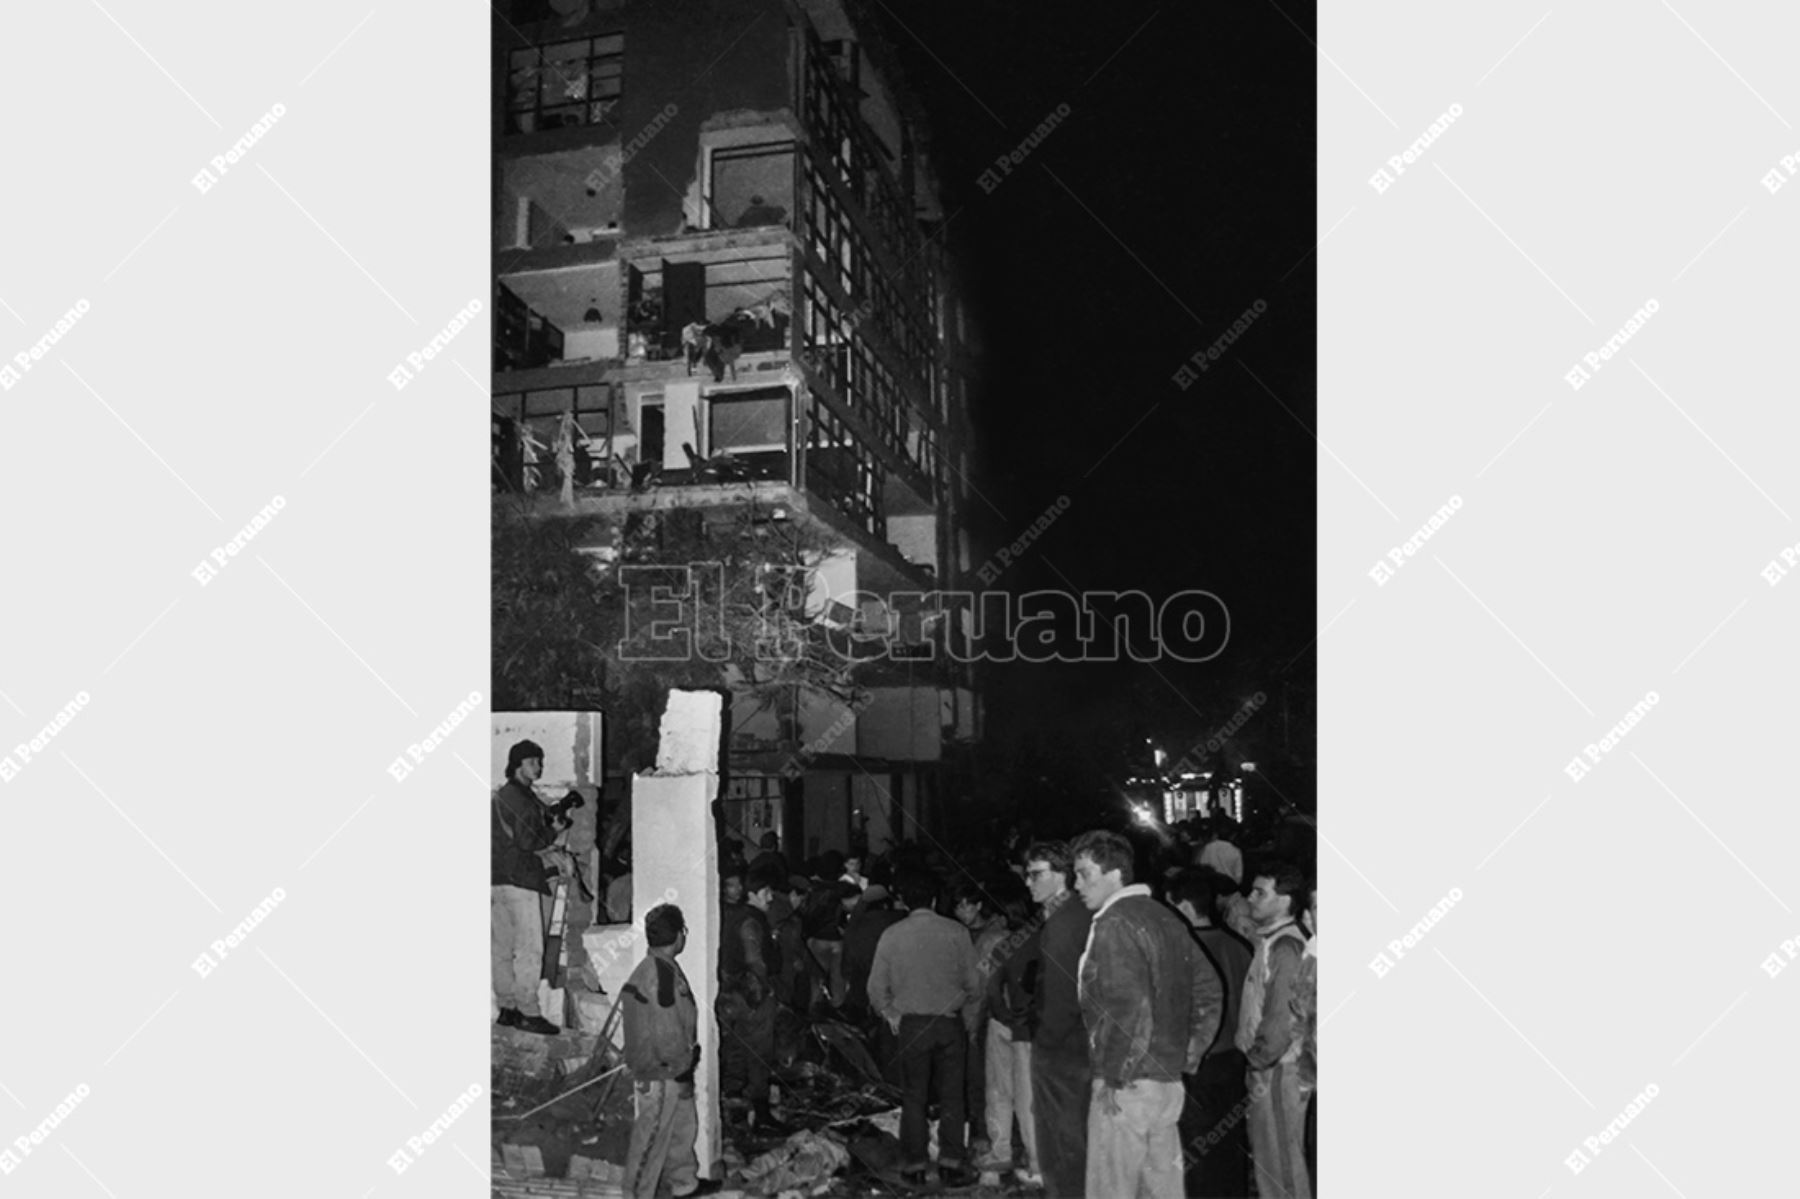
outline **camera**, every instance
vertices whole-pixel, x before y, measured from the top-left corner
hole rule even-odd
[[[546,816],[552,827],[560,831],[569,828],[572,823],[571,813],[585,805],[587,801],[577,788],[571,788],[563,798],[555,803],[546,806]]]

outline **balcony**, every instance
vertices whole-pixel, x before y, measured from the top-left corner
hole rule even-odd
[[[690,350],[698,366],[702,361],[718,383],[747,355],[785,355],[791,345],[793,241],[786,228],[770,225],[625,245],[622,250],[626,280],[626,365],[687,361]]]

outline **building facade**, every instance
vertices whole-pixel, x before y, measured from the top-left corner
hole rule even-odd
[[[497,503],[527,504],[534,520],[645,512],[757,510],[800,523],[831,547],[816,578],[820,618],[894,628],[913,649],[859,670],[855,705],[797,685],[784,695],[734,695],[726,820],[749,841],[775,830],[792,856],[930,836],[944,806],[962,799],[966,761],[982,725],[974,667],[933,651],[931,619],[892,597],[958,588],[972,572],[969,405],[978,379],[979,350],[960,290],[921,116],[872,17],[849,0],[676,0],[660,3],[505,0],[495,5],[494,124],[493,485]]]

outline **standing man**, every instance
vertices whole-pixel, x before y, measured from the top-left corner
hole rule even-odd
[[[1071,861],[1067,844],[1058,841],[1036,842],[1026,852],[1026,880],[1034,900],[1042,907],[1043,923],[1030,952],[1028,972],[1035,966],[1032,1023],[1032,1101],[1040,1164],[1048,1199],[1071,1199],[1086,1193],[1088,1120],[1090,1099],[1088,1045],[1078,988],[1080,961],[1088,936],[1092,913],[1070,891]]]
[[[775,922],[774,932],[781,963],[779,974],[778,998],[780,1003],[789,1006],[802,1015],[810,1014],[813,996],[817,993],[809,966],[809,956],[801,926],[800,908],[811,889],[811,882],[798,874],[787,879],[785,899],[785,915]]]
[[[906,913],[897,910],[890,904],[887,887],[871,883],[846,926],[843,938],[842,969],[845,985],[845,996],[841,1012],[852,1024],[872,1034],[872,1046],[877,1065],[889,1084],[899,1085],[896,1059],[897,1043],[892,1029],[870,1009],[867,988],[875,954],[886,930],[905,919]]]
[[[966,1119],[964,1084],[968,1032],[975,1024],[982,995],[972,943],[963,925],[935,913],[939,882],[934,875],[920,873],[906,876],[897,886],[910,914],[881,934],[868,981],[869,1003],[898,1039],[897,1063],[903,1095],[900,1135],[904,1178],[909,1184],[923,1183],[929,1162],[928,1105],[934,1098],[940,1109],[938,1128],[940,1180],[947,1186],[968,1186],[979,1177],[964,1160]]]
[[[968,930],[973,941],[978,973],[986,995],[986,981],[992,972],[994,951],[1006,937],[1005,919],[995,910],[993,899],[986,889],[972,878],[965,878],[952,888],[954,918]],[[971,1032],[965,1075],[966,1108],[970,1127],[969,1143],[973,1160],[984,1160],[993,1148],[986,1125],[987,1098],[989,1086],[986,1069],[987,1010],[984,1000]]]
[[[544,930],[539,898],[551,892],[541,851],[548,850],[556,837],[532,786],[542,774],[544,752],[536,743],[523,739],[509,749],[506,783],[493,795],[491,835],[491,978],[499,1010],[498,1024],[553,1037],[561,1030],[542,1016],[537,987],[543,967]]]
[[[1306,905],[1306,880],[1296,867],[1284,864],[1262,868],[1255,875],[1248,903],[1261,935],[1246,982],[1236,1045],[1246,1054],[1249,1098],[1247,1125],[1260,1195],[1265,1199],[1311,1199],[1311,1185],[1304,1158],[1303,1136],[1306,1098],[1302,1091],[1299,1062],[1303,1047],[1300,1026],[1294,1015],[1306,940],[1295,923]]]
[[[1218,1034],[1197,1070],[1184,1079],[1188,1096],[1179,1125],[1186,1152],[1187,1194],[1195,1199],[1236,1199],[1249,1194],[1250,1162],[1248,1141],[1242,1118],[1246,1076],[1245,1055],[1235,1047],[1244,983],[1253,959],[1254,949],[1234,932],[1215,924],[1213,917],[1219,888],[1231,888],[1229,879],[1203,868],[1183,872],[1174,884],[1169,897],[1222,976],[1225,988],[1224,1017]]]
[[[719,1191],[720,1181],[699,1183],[696,1152],[697,1118],[694,1095],[694,1073],[699,1057],[696,1004],[691,988],[676,959],[686,946],[686,923],[679,908],[666,904],[653,908],[644,921],[648,954],[632,973],[621,994],[626,1062],[636,1085],[636,1109],[625,1166],[623,1189],[628,1199],[654,1199],[660,1181],[666,1180],[677,1199]]]
[[[984,1050],[987,1085],[985,1112],[990,1155],[981,1169],[1003,1172],[1014,1168],[1013,1123],[1017,1117],[1026,1166],[1016,1172],[1017,1181],[1032,1186],[1043,1186],[1031,1097],[1030,991],[1024,976],[1028,944],[1035,929],[1030,927],[1031,909],[1027,890],[1009,875],[997,896],[1008,932],[985,965],[988,1027]],[[978,960],[978,972],[983,972],[983,963]]]
[[[1183,1157],[1178,1124],[1184,1101],[1182,1076],[1195,1070],[1220,1029],[1225,991],[1217,970],[1177,916],[1155,900],[1147,886],[1133,882],[1135,852],[1130,842],[1116,832],[1094,831],[1082,835],[1072,846],[1078,892],[1094,916],[1079,972],[1081,1005],[1089,1033],[1093,1096],[1089,1112],[1086,1193],[1092,1199],[1116,1196],[1184,1199]]]
[[[727,1095],[740,1091],[750,1104],[758,1133],[781,1133],[787,1131],[772,1115],[769,1096],[771,1064],[775,1056],[775,1018],[778,1006],[775,990],[780,971],[778,950],[766,915],[778,887],[786,887],[786,880],[771,870],[752,873],[746,885],[744,903],[727,906],[722,924],[719,960],[720,994],[716,1009],[721,1031],[721,1089]]]
[[[1317,1092],[1317,979],[1319,946],[1318,931],[1319,896],[1316,881],[1310,891],[1305,923],[1310,934],[1303,958],[1294,1007],[1296,1019],[1300,1022],[1302,1048],[1298,1063],[1301,1091],[1306,1109],[1304,1144],[1308,1178],[1317,1178],[1316,1150]]]

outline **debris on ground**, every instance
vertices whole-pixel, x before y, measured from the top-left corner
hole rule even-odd
[[[758,1131],[743,1100],[722,1099],[723,1139],[717,1150],[725,1191],[775,1199],[803,1199],[827,1195],[852,1199],[947,1193],[934,1171],[924,1187],[901,1178],[900,1091],[881,1076],[860,1030],[840,1021],[814,1020],[801,1042],[801,1051],[775,1070],[775,1112],[788,1128]],[[618,1194],[634,1113],[628,1072],[582,1087],[619,1060],[605,1049],[583,1058],[578,1052],[546,1053],[535,1076],[505,1066],[520,1064],[520,1058],[497,1055],[493,1089],[494,1194],[513,1199],[565,1196],[569,1199],[614,1199]],[[980,1186],[956,1188],[954,1193],[976,1199],[1042,1199],[1043,1191],[1018,1184],[1015,1174],[986,1172]]]
[[[842,1142],[831,1134],[803,1130],[792,1135],[781,1145],[757,1158],[744,1168],[740,1179],[744,1188],[749,1193],[774,1196],[793,1191],[804,1195],[823,1194],[830,1190],[833,1174],[849,1165],[850,1155]]]

